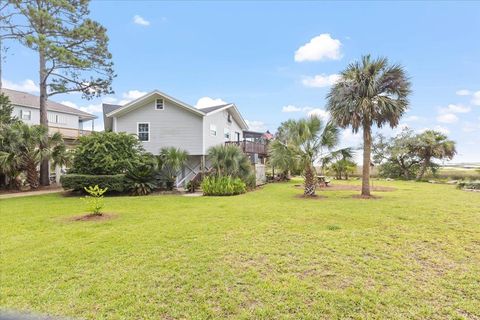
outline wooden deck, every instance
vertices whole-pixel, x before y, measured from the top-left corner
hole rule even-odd
[[[262,156],[266,156],[267,154],[267,145],[262,143],[247,141],[227,141],[226,144],[232,144],[240,147],[244,153],[251,154],[257,154]]]

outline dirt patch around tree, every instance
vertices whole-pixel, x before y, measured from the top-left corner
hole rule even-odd
[[[299,194],[295,195],[295,198],[307,200],[320,200],[328,198],[325,196],[316,194],[312,196],[308,196],[303,194]]]
[[[80,221],[105,221],[114,219],[118,217],[118,215],[113,213],[104,213],[100,215],[90,214],[86,214],[84,215],[71,217],[66,220],[73,222]]]
[[[358,195],[354,195],[351,197],[355,199],[370,200],[377,200],[382,198],[383,197],[372,195],[368,196]]]
[[[326,191],[361,191],[361,186],[359,185],[330,185],[327,187],[317,187],[317,190],[321,192]],[[374,187],[370,187],[371,191],[382,192],[391,192],[397,190],[397,189],[393,187],[379,186],[372,186]],[[294,187],[301,189],[303,189],[303,185],[294,185]]]

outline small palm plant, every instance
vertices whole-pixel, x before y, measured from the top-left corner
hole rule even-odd
[[[160,169],[162,173],[165,177],[167,181],[167,189],[172,190],[178,173],[186,163],[189,155],[187,151],[182,150],[179,148],[171,147],[161,148],[158,158],[158,164]]]
[[[98,215],[98,216],[102,215],[101,210],[104,206],[104,196],[103,196],[108,189],[108,188],[101,189],[103,188],[101,188],[97,185],[93,186],[85,187],[84,190],[89,194],[85,196],[85,200],[88,204],[89,210],[90,211],[92,215]]]
[[[126,179],[130,190],[133,196],[140,196],[147,195],[154,191],[158,186],[156,179],[156,168],[151,164],[147,163],[136,167],[129,170],[126,174]]]
[[[269,154],[275,165],[285,168],[301,168],[303,172],[304,182],[304,196],[314,196],[316,187],[316,173],[314,164],[318,159],[324,148],[331,149],[339,143],[339,135],[338,128],[331,122],[324,122],[315,115],[306,119],[292,120],[282,123],[279,129],[280,135],[269,145]]]

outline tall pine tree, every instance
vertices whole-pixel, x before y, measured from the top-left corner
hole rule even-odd
[[[48,126],[46,103],[48,98],[54,95],[72,92],[81,92],[83,98],[87,99],[113,93],[111,86],[114,76],[112,56],[108,49],[108,41],[107,30],[101,24],[88,18],[89,14],[89,0],[9,0],[12,9],[17,15],[13,20],[17,37],[25,46],[38,52],[40,99],[40,125]],[[42,161],[40,168],[40,184],[49,185],[49,169],[47,161]]]

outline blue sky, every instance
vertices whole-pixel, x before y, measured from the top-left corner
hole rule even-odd
[[[480,43],[478,33],[480,29],[480,2],[408,2],[398,3],[376,2],[205,2],[97,1],[91,3],[91,16],[107,27],[117,76],[114,82],[115,95],[90,101],[81,100],[79,95],[56,96],[55,100],[82,108],[100,116],[96,123],[97,130],[103,128],[100,109],[100,102],[123,103],[145,92],[158,89],[192,105],[203,105],[223,101],[236,103],[253,129],[274,131],[283,120],[307,116],[311,111],[324,116],[325,96],[337,73],[363,54],[387,56],[391,61],[405,66],[413,85],[410,110],[401,122],[401,127],[407,126],[419,131],[429,128],[435,128],[446,133],[457,142],[459,153],[454,162],[480,161]],[[11,42],[3,72],[4,86],[36,92],[37,60],[35,53]],[[358,145],[360,138],[344,131],[342,145]],[[393,134],[399,130],[381,129],[384,134]]]

